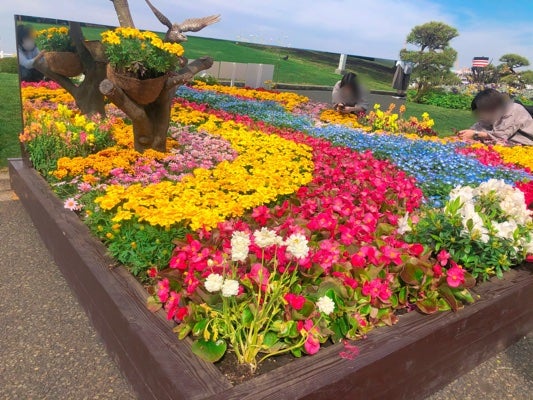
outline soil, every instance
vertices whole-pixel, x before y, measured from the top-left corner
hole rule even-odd
[[[282,355],[269,358],[262,362],[254,373],[252,373],[248,365],[239,364],[234,353],[229,350],[225,355],[216,365],[227,379],[234,385],[237,385],[246,381],[258,375],[260,375],[273,370],[287,364],[297,359],[295,357],[289,354]]]

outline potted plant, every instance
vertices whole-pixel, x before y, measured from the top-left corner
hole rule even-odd
[[[36,33],[36,43],[40,50],[44,51],[43,56],[50,70],[53,72],[63,76],[72,77],[80,75],[83,71],[83,67],[79,56],[76,52],[75,46],[73,44],[67,27],[53,27],[41,30]]]
[[[175,70],[182,61],[183,48],[180,44],[164,42],[159,36],[152,32],[139,30],[132,28],[118,28],[102,32],[102,40],[109,63],[107,72],[109,80],[119,87],[132,99],[137,103],[143,105],[148,104],[156,100],[164,86],[169,73]]]

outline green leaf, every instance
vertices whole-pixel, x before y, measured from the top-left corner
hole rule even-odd
[[[265,349],[269,349],[276,344],[279,340],[278,336],[275,332],[269,331],[264,335],[262,347]]]
[[[206,326],[207,326],[208,320],[209,319],[205,318],[196,323],[193,328],[192,331],[193,335],[196,336],[200,336],[203,332],[204,331]]]
[[[217,340],[216,342],[212,341],[206,341],[202,339],[194,341],[191,347],[192,352],[198,356],[205,361],[213,363],[221,359],[224,355],[227,349],[227,345],[225,341],[221,339]]]
[[[241,315],[241,321],[244,326],[249,327],[253,321],[254,320],[254,316],[252,312],[249,307],[245,307]]]
[[[154,296],[149,296],[147,300],[147,308],[152,312],[156,312],[162,308],[162,303]]]
[[[420,311],[426,314],[432,314],[438,311],[438,303],[436,299],[432,298],[425,298],[427,299],[420,300],[416,302],[416,305]]]
[[[187,337],[190,332],[191,332],[192,328],[190,324],[182,323],[178,325],[172,330],[179,336],[177,337],[181,340],[182,340],[186,337]]]

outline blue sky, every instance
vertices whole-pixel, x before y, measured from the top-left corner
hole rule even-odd
[[[533,64],[533,0],[308,0],[152,0],[173,21],[216,13],[222,14],[222,21],[218,24],[207,28],[198,35],[227,39],[323,50],[394,59],[403,45],[406,36],[414,25],[433,20],[443,21],[456,27],[460,32],[460,36],[452,41],[452,45],[459,53],[458,67],[469,66],[473,56],[488,56],[496,61],[503,53],[514,52],[527,56]],[[13,14],[31,15],[114,25],[118,23],[110,0],[90,0],[85,4],[79,0],[2,0],[0,6],[0,50],[14,51]],[[129,0],[136,24],[139,28],[162,30],[162,27],[149,11],[143,0]]]

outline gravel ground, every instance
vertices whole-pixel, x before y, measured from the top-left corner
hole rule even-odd
[[[9,189],[6,172],[0,172],[0,304],[0,400],[50,399],[54,400],[87,399],[136,399],[135,395],[113,361],[108,355],[82,309],[42,243],[29,217],[16,197]],[[431,396],[426,400],[533,400],[533,337],[533,333]]]

